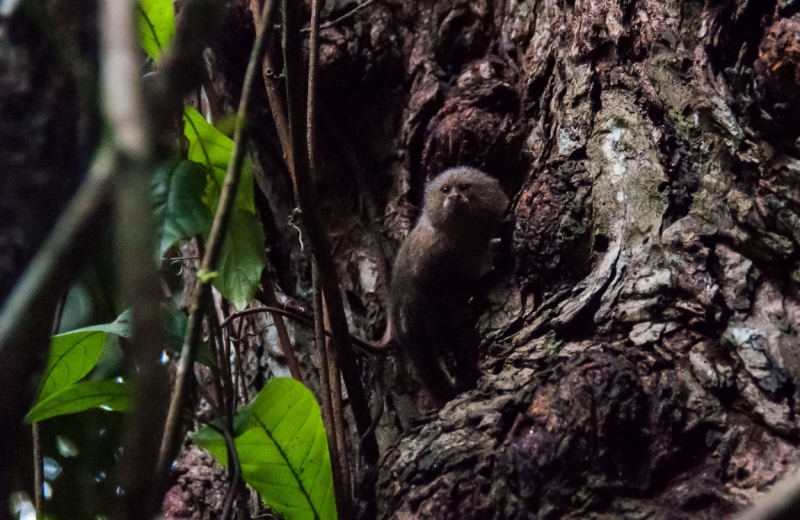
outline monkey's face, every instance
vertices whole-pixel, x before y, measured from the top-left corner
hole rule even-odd
[[[469,211],[471,183],[461,180],[456,180],[456,182],[445,184],[438,189],[444,200],[440,202],[444,211],[448,215],[456,215],[468,213]]]
[[[497,181],[479,170],[467,167],[458,167],[446,171],[429,182],[426,188],[424,210],[434,227],[445,229],[457,229],[469,233],[475,230],[476,226],[482,228],[493,228],[508,202]]]

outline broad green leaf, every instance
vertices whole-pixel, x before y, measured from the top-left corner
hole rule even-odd
[[[113,323],[96,325],[57,335],[52,337],[48,363],[42,378],[41,388],[37,402],[42,401],[53,394],[78,381],[91,371],[97,362],[104,347],[109,333],[124,337],[130,337],[130,311],[125,311]]]
[[[245,481],[260,493],[267,504],[288,520],[327,520],[337,518],[328,446],[318,406],[310,391],[294,379],[278,378],[270,381],[248,407],[240,413],[239,424],[235,425],[236,434],[235,443]],[[207,426],[192,436],[195,443],[211,452],[223,465],[227,465],[227,459],[224,438]]]
[[[101,408],[114,411],[127,411],[129,407],[129,393],[123,384],[113,381],[84,381],[66,387],[42,400],[36,404],[26,417],[28,423],[37,422],[51,417],[75,413],[94,408]]]
[[[151,191],[157,219],[159,223],[159,255],[162,256],[172,245],[181,240],[191,238],[199,234],[207,234],[211,228],[212,215],[210,210],[203,200],[208,175],[208,171],[203,165],[190,161],[170,161],[157,168],[151,184]]]
[[[205,120],[203,116],[191,107],[186,107],[184,115],[184,133],[189,142],[188,159],[210,167],[215,174],[207,185],[204,200],[212,210],[216,209],[220,196],[221,190],[233,150],[233,141]],[[247,158],[243,163],[240,181],[235,204],[236,208],[254,213],[253,171],[251,162]]]
[[[175,34],[175,18],[173,0],[139,0],[139,13],[138,28],[141,44],[147,54],[157,62],[169,47]]]
[[[262,271],[264,267],[266,258],[264,243],[265,239],[261,224],[253,214],[246,211],[234,209],[222,249],[217,274],[212,280],[213,286],[239,310],[243,310],[252,300],[258,287]]]

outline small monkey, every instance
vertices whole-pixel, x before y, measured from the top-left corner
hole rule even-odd
[[[457,395],[456,383],[447,370],[445,356],[455,351],[459,329],[456,318],[463,313],[470,299],[475,283],[487,268],[492,235],[509,201],[496,180],[476,168],[458,167],[445,171],[426,185],[422,215],[401,246],[393,268],[391,289],[392,295],[392,335],[410,357],[418,376],[439,408]]]

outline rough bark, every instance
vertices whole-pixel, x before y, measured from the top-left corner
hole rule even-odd
[[[517,123],[528,136],[518,150],[531,162],[514,209],[512,254],[516,262],[514,281],[494,295],[494,301],[519,302],[518,307],[486,315],[486,374],[477,391],[468,393],[392,447],[384,457],[377,488],[379,517],[461,518],[718,517],[735,512],[797,465],[796,382],[798,378],[796,248],[798,244],[796,124],[789,114],[794,110],[794,50],[788,34],[797,35],[791,10],[772,2],[595,2],[508,2],[504,9],[478,3],[436,4],[449,15],[419,20],[439,42],[447,41],[449,19],[462,8],[461,39],[468,43],[473,24],[486,24],[477,33],[496,31],[497,48],[487,47],[459,68],[455,87],[445,88],[437,77],[425,91],[448,99],[427,125],[424,151],[453,142],[439,137],[448,106],[461,103],[465,114],[479,86],[499,80],[515,65],[519,108]],[[434,52],[421,53],[430,70],[448,70]],[[499,131],[500,140],[513,143],[514,131]]]
[[[434,1],[382,0],[338,25],[322,30],[320,94],[328,122],[322,125],[321,211],[332,237],[352,330],[376,341],[385,327],[387,267],[418,212],[424,180],[453,165],[477,166],[497,177],[514,201],[496,263],[474,305],[483,339],[480,383],[438,412],[422,414],[427,404],[400,353],[363,359],[364,377],[385,409],[377,434],[384,454],[378,467],[361,482],[364,518],[718,518],[740,510],[798,465],[800,368],[797,331],[800,326],[800,151],[798,147],[798,7],[788,0],[574,0]],[[262,126],[254,141],[262,167],[260,211],[270,234],[271,260],[284,295],[304,301],[310,284],[307,253],[299,250],[296,234],[286,221],[293,207],[265,97],[258,112]],[[231,2],[228,35],[213,51],[212,79],[220,103],[235,103],[242,74],[241,57],[253,39],[245,2]],[[334,1],[327,3],[322,19],[332,19],[354,7],[353,1]]]

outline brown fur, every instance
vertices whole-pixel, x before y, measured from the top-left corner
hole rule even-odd
[[[417,224],[402,244],[393,268],[392,291],[392,334],[410,358],[418,375],[438,406],[442,406],[456,395],[457,388],[453,378],[446,371],[444,358],[456,348],[457,317],[466,308],[476,281],[487,267],[489,246],[492,235],[508,203],[508,199],[495,179],[475,168],[457,167],[446,171],[427,184],[423,212]]]

